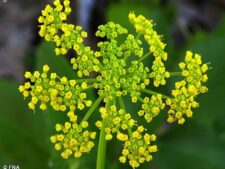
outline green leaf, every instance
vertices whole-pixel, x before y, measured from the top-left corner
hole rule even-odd
[[[43,168],[47,168],[49,153],[48,143],[47,138],[47,134],[45,129],[46,125],[42,114],[38,114],[34,115],[31,111],[28,110],[27,106],[18,90],[18,84],[12,81],[8,81],[0,80],[0,98],[1,102],[0,121],[0,136],[0,164],[4,164],[8,165],[10,164],[15,165],[13,164],[19,165],[20,168],[28,169],[32,168],[37,169]]]

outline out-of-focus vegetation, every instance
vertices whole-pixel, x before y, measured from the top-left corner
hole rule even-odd
[[[173,19],[173,8],[162,8],[157,5],[157,2],[145,4],[146,3],[136,3],[129,1],[123,1],[123,3],[116,3],[109,6],[107,15],[107,19],[118,23],[132,31],[132,27],[127,18],[129,11],[134,11],[138,14],[142,14],[149,18],[152,18],[156,24],[155,28],[159,33],[164,34],[164,41],[168,44],[166,49],[169,53],[169,59],[168,70],[173,70],[184,55],[185,53],[184,49],[189,49],[202,55],[204,61],[211,63],[212,68],[209,72],[209,79],[208,84],[209,92],[205,95],[199,97],[200,107],[194,111],[194,116],[190,119],[182,126],[173,125],[171,126],[163,124],[160,119],[165,118],[165,114],[162,113],[161,117],[154,119],[153,123],[146,127],[152,132],[158,132],[160,136],[157,141],[159,151],[155,155],[152,163],[147,163],[139,168],[166,169],[225,169],[225,108],[223,107],[225,102],[225,58],[225,15],[221,20],[219,26],[212,32],[208,32],[198,31],[190,37],[185,46],[178,48],[173,46],[170,33]],[[85,155],[80,159],[75,159],[63,160],[57,152],[56,153],[53,146],[48,139],[54,132],[54,126],[56,122],[63,121],[66,116],[61,112],[48,111],[44,112],[37,110],[35,114],[28,109],[27,104],[23,100],[17,89],[19,84],[13,81],[4,80],[0,80],[0,167],[6,164],[15,164],[19,165],[21,169],[40,169],[44,168],[65,169],[91,169],[95,166],[97,147],[89,154]],[[65,57],[55,56],[52,44],[43,42],[36,47],[35,54],[31,56],[27,56],[24,58],[35,58],[36,62],[34,69],[40,70],[43,64],[47,64],[52,68],[50,69],[60,75],[64,75],[71,79],[75,75]],[[130,168],[130,166],[119,164],[118,158],[121,147],[120,143],[111,141],[108,145],[107,150],[107,169],[121,169]],[[128,101],[130,112],[135,113],[137,108]],[[174,87],[169,85],[168,89]],[[145,63],[148,64],[148,59]]]

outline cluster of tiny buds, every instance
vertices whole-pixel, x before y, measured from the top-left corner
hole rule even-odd
[[[137,17],[136,17],[134,13],[130,13],[129,16],[129,18],[131,22],[134,26],[136,30],[139,34],[143,35],[145,40],[146,40],[147,44],[149,44],[149,53],[147,53],[147,55],[152,53],[155,58],[155,61],[153,61],[152,68],[152,72],[150,73],[150,77],[153,78],[154,78],[154,84],[157,88],[160,84],[165,86],[166,82],[165,78],[169,78],[170,76],[169,72],[165,70],[165,67],[163,61],[166,61],[167,59],[167,54],[164,50],[165,46],[166,46],[161,40],[161,35],[160,37],[154,29],[153,28],[153,22],[147,19],[143,16],[141,15]]]
[[[94,146],[94,142],[90,140],[94,140],[96,136],[96,132],[91,132],[86,129],[88,127],[88,123],[87,121],[83,121],[79,126],[76,122],[77,121],[73,121],[73,123],[67,122],[64,125],[60,124],[56,124],[56,131],[59,132],[61,131],[62,133],[50,137],[51,142],[55,144],[55,149],[58,151],[62,149],[63,148],[64,149],[61,155],[64,159],[66,159],[71,155],[73,154],[75,158],[81,157],[80,156],[84,153],[88,153]]]
[[[135,124],[135,120],[131,119],[131,115],[128,113],[123,109],[119,109],[118,111],[115,105],[112,105],[108,110],[102,106],[99,110],[101,114],[102,120],[103,121],[98,121],[96,122],[96,126],[100,128],[105,124],[104,128],[106,133],[105,139],[107,140],[111,140],[113,137],[112,133],[117,133],[121,131],[119,130],[124,130],[126,131],[129,127],[132,128]]]
[[[51,73],[50,75],[48,74],[49,70],[49,66],[45,65],[43,67],[43,71],[41,74],[39,71],[35,71],[33,74],[29,72],[25,72],[25,77],[31,81],[27,82],[19,87],[19,91],[23,93],[24,98],[31,96],[31,100],[28,104],[29,108],[33,110],[35,110],[36,104],[40,103],[39,107],[42,111],[47,109],[47,104],[49,103],[55,111],[65,111],[69,109],[73,111],[77,108],[82,111],[85,107],[89,107],[92,105],[92,101],[87,99],[87,95],[86,92],[89,88],[88,84],[86,82],[82,82],[80,85],[76,80],[69,80],[65,77],[59,78],[56,73]]]
[[[167,107],[169,108],[167,122],[177,122],[182,125],[185,121],[185,116],[189,118],[193,116],[193,108],[200,106],[196,99],[199,94],[207,92],[207,87],[203,85],[208,79],[206,72],[208,69],[208,64],[203,64],[200,55],[187,51],[184,61],[179,63],[180,72],[171,72],[167,71],[164,62],[166,62],[168,55],[165,51],[166,44],[162,43],[161,36],[153,29],[154,23],[141,15],[137,16],[132,12],[129,15],[129,20],[134,27],[137,33],[136,35],[130,34],[127,29],[118,24],[112,22],[99,26],[96,36],[106,39],[97,44],[98,50],[94,51],[90,47],[83,45],[83,40],[87,37],[87,33],[79,26],[75,26],[65,22],[71,10],[69,0],[63,0],[63,4],[58,0],[54,0],[54,7],[47,5],[38,20],[40,24],[40,29],[39,34],[47,41],[55,43],[55,51],[56,55],[64,55],[70,50],[74,50],[78,56],[71,59],[72,68],[76,71],[78,78],[69,80],[65,77],[59,77],[56,73],[50,72],[49,65],[44,65],[42,71],[26,72],[25,75],[27,82],[19,87],[19,91],[23,94],[24,98],[30,97],[30,101],[27,106],[34,111],[38,108],[45,111],[49,106],[58,111],[66,112],[69,119],[65,124],[56,124],[56,131],[59,134],[54,135],[50,138],[51,142],[55,144],[55,149],[61,152],[61,156],[66,159],[73,154],[76,159],[84,153],[89,153],[94,146],[94,142],[97,132],[88,130],[90,121],[88,122],[90,116],[94,114],[100,105],[99,112],[102,118],[94,123],[99,129],[105,133],[104,139],[108,141],[113,139],[114,136],[123,143],[122,155],[118,158],[121,163],[127,162],[134,168],[136,168],[146,161],[152,160],[152,153],[157,152],[157,146],[151,143],[156,140],[155,134],[148,134],[146,129],[141,125],[138,125],[138,120],[133,118],[132,113],[128,113],[123,98],[128,96],[133,103],[141,102],[141,109],[136,113],[142,117],[142,115],[148,124],[163,111]],[[182,80],[176,82],[170,96],[151,90],[151,85],[158,87],[166,84],[167,79],[177,75],[181,76]],[[91,99],[87,92],[90,88],[97,90],[98,98],[95,100]],[[154,59],[151,67],[146,66],[142,61],[152,55]],[[79,112],[84,112],[83,119],[79,120]],[[146,52],[143,46],[144,41],[149,47]],[[125,37],[123,41],[118,42],[118,37],[121,36]],[[90,76],[91,72],[95,72],[95,76]]]
[[[131,137],[130,139],[124,139],[123,140],[124,136],[120,140],[124,142],[124,146],[122,152],[122,156],[119,157],[119,159],[121,163],[125,163],[127,159],[129,160],[129,164],[134,168],[140,167],[138,166],[146,161],[151,161],[153,157],[152,156],[151,154],[157,151],[157,146],[155,145],[151,145],[151,142],[156,140],[156,136],[153,134],[151,135],[147,133],[143,134],[144,130],[145,130],[143,126],[139,126],[136,131],[132,132]]]
[[[160,110],[163,110],[165,106],[165,104],[162,99],[162,95],[160,94],[156,94],[158,95],[152,95],[151,98],[147,97],[144,98],[144,100],[140,98],[139,98],[143,104],[142,105],[142,111],[141,109],[138,113],[139,116],[144,116],[144,117],[148,123],[151,122],[152,118],[156,116],[160,113]]]
[[[192,117],[193,111],[192,113],[192,108],[195,108],[199,106],[198,102],[195,99],[198,94],[207,92],[208,90],[206,86],[202,85],[202,83],[204,83],[208,80],[207,74],[205,74],[208,69],[208,65],[206,64],[202,64],[201,57],[201,56],[197,54],[193,55],[193,53],[187,50],[185,58],[185,61],[180,63],[179,66],[182,71],[181,74],[186,78],[183,80],[175,83],[175,90],[172,90],[172,94],[173,98],[169,98],[166,100],[166,104],[170,106],[170,110],[168,112],[169,116],[167,120],[169,123],[173,122],[177,120],[179,124],[183,124],[185,122],[185,118],[182,116],[185,115],[188,117]]]

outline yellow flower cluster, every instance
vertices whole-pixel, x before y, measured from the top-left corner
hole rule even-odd
[[[146,67],[144,67],[143,63],[138,63],[138,61],[133,61],[127,71],[126,68],[126,64],[124,60],[120,59],[116,59],[116,58],[112,56],[111,59],[111,63],[108,59],[105,66],[106,70],[100,72],[101,74],[95,78],[99,81],[95,83],[94,84],[95,88],[98,89],[98,94],[105,97],[105,100],[112,100],[114,96],[121,97],[119,96],[124,96],[128,94],[130,95],[132,102],[137,102],[137,99],[140,95],[140,90],[145,88],[149,83],[148,75],[149,69]]]
[[[133,54],[139,57],[141,57],[143,54],[143,48],[141,47],[142,41],[136,38],[131,34],[128,34],[126,40],[119,46],[116,39],[110,39],[110,41],[100,42],[99,41],[98,46],[100,49],[100,54],[105,60],[106,58],[105,62],[107,62],[107,59],[111,58],[113,56],[121,57],[122,56],[127,60],[130,55]],[[122,33],[116,33],[116,35],[111,35],[113,34],[110,31],[104,32],[104,35],[109,36],[114,36],[118,37],[117,36]],[[98,34],[102,34],[102,32],[100,30]],[[120,28],[123,29],[125,28]],[[103,26],[102,24],[101,26]],[[125,32],[124,33],[125,35]]]
[[[157,116],[160,112],[160,111],[164,109],[165,105],[165,104],[162,99],[162,95],[160,94],[156,94],[158,95],[152,95],[151,98],[147,97],[146,97],[142,100],[141,101],[143,102],[142,107],[142,111],[141,109],[138,113],[139,116],[144,116],[144,117],[148,123],[151,122],[153,117]]]
[[[48,76],[49,68],[46,64],[43,67],[43,72],[36,71],[32,74],[31,72],[27,72],[25,73],[25,77],[30,80],[33,84],[31,86],[31,82],[27,82],[19,87],[20,92],[22,92],[25,98],[29,96],[31,97],[31,100],[28,105],[30,109],[35,110],[36,104],[40,103],[39,109],[44,110],[48,109],[47,108],[47,104],[50,103],[50,104],[54,110],[59,111],[66,111],[68,108],[73,111],[77,108],[82,111],[85,107],[85,106],[89,107],[92,105],[92,101],[86,99],[86,94],[85,90],[88,89],[88,85],[85,81],[80,85],[76,83],[76,80],[69,80],[65,77],[59,78],[56,73],[52,73]]]
[[[126,71],[125,68],[126,64],[125,64],[124,60],[120,60],[115,58],[115,55],[114,58],[112,56],[111,61],[110,63],[108,59],[103,60],[104,63],[105,61],[105,70],[101,71],[99,76],[96,78],[98,82],[94,83],[94,87],[99,90],[98,91],[99,96],[104,96],[106,102],[112,100],[114,96],[119,96],[127,94],[125,88],[123,91],[122,87],[125,82],[126,84],[126,79],[121,77],[126,75]],[[108,64],[106,63],[107,61],[108,63]]]
[[[186,52],[185,60],[179,64],[179,66],[182,71],[181,75],[185,77],[185,80],[180,81],[175,83],[175,90],[172,90],[172,95],[174,98],[166,100],[166,104],[170,106],[170,110],[168,112],[169,116],[167,120],[170,123],[178,120],[178,124],[183,124],[185,122],[185,118],[182,116],[184,115],[190,118],[193,114],[192,109],[198,107],[199,105],[195,100],[195,98],[198,94],[207,92],[207,87],[201,84],[206,82],[208,78],[206,74],[205,74],[208,69],[208,68],[207,64],[202,64],[201,57],[201,56],[197,54],[193,55],[193,53],[189,51]]]
[[[100,42],[99,41],[98,46],[100,50],[101,51],[97,52],[98,55],[103,57],[103,63],[105,64],[109,63],[111,58],[115,59],[115,56],[119,57],[123,56],[123,54],[122,47],[118,46],[117,41],[115,39],[111,39],[113,40],[102,42]]]
[[[149,69],[143,65],[143,63],[134,60],[126,71],[127,65],[126,60],[132,53],[140,58],[143,54],[143,48],[141,47],[142,41],[130,34],[128,34],[126,40],[119,46],[117,43],[116,37],[121,34],[127,34],[127,30],[117,24],[111,22],[108,24],[99,26],[99,29],[96,34],[101,37],[107,37],[111,41],[99,42],[98,46],[100,49],[99,55],[102,56],[104,66],[102,70],[98,72],[101,74],[97,78],[98,82],[94,84],[96,89],[98,89],[98,94],[105,97],[105,100],[111,100],[115,96],[124,96],[129,93],[133,102],[137,102],[137,98],[140,94],[139,90],[145,88],[149,83],[148,76]],[[122,55],[125,58],[121,58]]]
[[[91,132],[86,129],[88,127],[88,123],[87,121],[83,121],[80,125],[78,125],[76,119],[73,123],[67,122],[63,125],[61,124],[56,124],[56,131],[61,133],[50,137],[51,142],[55,144],[55,149],[58,151],[62,150],[61,156],[65,159],[66,159],[71,155],[73,154],[75,158],[79,158],[83,153],[87,153],[91,151],[91,150],[94,146],[94,142],[90,140],[94,140],[96,136],[96,132]]]
[[[207,92],[207,87],[203,86],[202,87],[202,83],[205,83],[208,79],[206,72],[208,69],[208,65],[202,63],[201,56],[198,54],[194,54],[190,51],[187,51],[186,54],[184,62],[180,62],[179,66],[182,71],[182,76],[184,76],[188,84],[189,85],[193,85],[197,88],[198,92],[203,93]]]
[[[108,23],[104,25],[100,25],[98,28],[98,30],[95,35],[98,37],[104,38],[105,36],[108,39],[114,39],[118,37],[118,35],[125,34],[127,34],[127,29],[123,28],[121,25],[113,23],[114,22],[108,22]]]
[[[155,58],[155,61],[153,62],[152,69],[153,70],[150,74],[150,77],[154,79],[154,86],[158,87],[160,84],[165,86],[166,82],[165,78],[169,78],[170,76],[169,72],[167,71],[166,70],[163,61],[166,61],[167,59],[167,54],[164,50],[164,49],[166,45],[161,41],[161,37],[157,34],[157,32],[153,30],[153,25],[152,21],[145,18],[144,16],[140,15],[136,17],[137,16],[133,13],[130,13],[129,15],[129,19],[130,21],[134,26],[136,30],[139,34],[143,34],[145,39],[149,46],[149,52],[148,54],[152,53]]]
[[[66,30],[66,28],[67,26],[63,23],[67,18],[71,11],[70,5],[70,1],[69,0],[65,0],[62,5],[60,2],[60,0],[55,0],[54,3],[54,7],[47,5],[43,11],[42,9],[42,16],[39,17],[38,20],[41,25],[40,24],[40,29],[39,34],[40,36],[45,38],[46,41],[50,41],[55,42],[58,47],[61,46],[63,47],[59,48],[56,48],[56,53],[59,54],[66,54],[68,49],[68,47],[62,42],[66,42],[65,35],[68,35],[70,32]],[[58,34],[61,32],[58,30],[62,30],[65,34],[61,35],[63,36],[61,38]],[[71,25],[69,26],[68,26],[70,29],[74,27]]]
[[[186,115],[188,117],[192,117],[193,112],[192,112],[191,108],[195,108],[199,106],[199,104],[194,100],[196,95],[198,94],[196,87],[193,85],[191,85],[187,87],[187,84],[185,80],[178,82],[175,83],[175,90],[172,90],[172,96],[175,98],[171,99],[167,99],[166,102],[166,104],[170,106],[170,110],[168,112],[169,116],[167,120],[170,124],[171,123],[178,120],[179,125],[180,124],[183,124],[185,121],[183,115]]]
[[[79,26],[75,26],[71,24],[62,23],[60,29],[58,29],[62,32],[61,36],[60,34],[54,35],[53,40],[58,48],[55,49],[56,55],[61,55],[59,54],[65,55],[68,51],[68,50],[72,49],[76,50],[76,46],[74,45],[82,46],[83,40],[83,39],[87,37],[87,33],[84,31],[81,30],[83,29]]]
[[[125,163],[127,160],[128,158],[129,162],[129,164],[133,167],[131,168],[136,168],[140,166],[140,164],[144,163],[146,161],[151,161],[153,157],[152,158],[152,153],[156,152],[157,150],[157,146],[155,145],[151,145],[152,141],[154,141],[156,140],[156,136],[154,134],[150,135],[147,133],[143,134],[144,130],[145,130],[143,126],[139,126],[136,131],[133,132],[131,138],[128,140],[124,140],[124,146],[122,152],[122,156],[119,157],[119,159],[121,163]]]
[[[95,132],[90,132],[87,128],[89,124],[88,119],[100,104],[103,100],[105,106],[99,108],[101,119],[94,123],[101,130],[99,139],[100,157],[103,153],[106,140],[112,140],[115,133],[118,140],[124,143],[121,157],[118,159],[124,164],[127,160],[133,168],[137,168],[141,163],[152,160],[152,153],[157,152],[157,146],[151,143],[156,140],[156,136],[146,133],[144,126],[138,126],[136,120],[132,118],[131,114],[126,111],[126,107],[122,98],[128,96],[134,104],[139,101],[142,103],[142,108],[138,111],[138,115],[144,117],[148,123],[168,106],[169,108],[167,122],[173,122],[178,121],[179,125],[185,123],[185,116],[190,117],[193,115],[192,109],[200,106],[195,100],[198,95],[207,91],[207,87],[202,85],[208,80],[206,73],[208,69],[208,65],[202,63],[201,56],[197,54],[192,54],[189,50],[186,54],[184,61],[179,64],[181,72],[168,72],[165,67],[164,63],[167,59],[167,54],[164,50],[166,45],[161,41],[161,37],[153,28],[153,22],[141,15],[137,16],[133,13],[129,13],[129,19],[138,34],[136,35],[129,34],[128,30],[119,25],[112,22],[99,26],[95,36],[107,39],[97,44],[99,50],[95,51],[82,43],[88,34],[79,26],[72,25],[65,22],[71,10],[69,0],[54,0],[54,7],[47,5],[38,19],[40,26],[39,34],[47,41],[54,42],[56,46],[55,51],[57,55],[64,55],[70,50],[74,50],[78,56],[71,59],[72,68],[75,69],[79,78],[70,80],[65,77],[60,77],[55,73],[49,73],[49,67],[44,64],[42,72],[36,71],[34,73],[26,72],[24,77],[29,80],[18,88],[25,98],[30,97],[29,108],[33,110],[38,106],[42,110],[46,110],[49,105],[55,110],[66,112],[69,119],[64,125],[60,124],[56,124],[56,130],[59,134],[52,136],[51,140],[55,145],[55,150],[61,150],[61,156],[66,159],[73,154],[76,158],[81,156],[83,153],[87,153],[94,147]],[[176,75],[182,75],[184,79],[175,83],[175,88],[169,96],[151,90],[150,81],[156,87],[166,84],[166,79]],[[93,103],[88,97],[87,89],[96,89],[99,96]],[[144,65],[142,61],[152,54],[155,57],[150,70],[148,66]],[[77,109],[84,111],[85,108],[88,108],[80,124],[77,123],[77,114],[75,113]],[[141,37],[142,35],[150,49],[144,54],[143,46]],[[88,76],[95,71],[96,77],[84,79],[83,76]],[[118,43],[119,36],[123,36]]]
[[[138,98],[141,94],[140,90],[142,90],[146,88],[149,85],[150,81],[148,77],[149,70],[147,66],[146,68],[143,63],[139,63],[138,61],[132,61],[131,65],[128,69],[128,71],[130,74],[134,74],[127,80],[129,83],[127,90],[130,95],[131,99],[133,103],[136,103]]]
[[[88,47],[83,46],[83,39],[87,37],[87,32],[83,31],[80,26],[75,26],[71,24],[64,23],[68,15],[71,11],[70,4],[70,0],[64,0],[63,4],[60,3],[60,0],[55,0],[54,3],[55,7],[54,8],[49,5],[42,11],[42,16],[40,16],[38,20],[40,24],[40,30],[39,32],[40,36],[45,38],[45,40],[53,42],[57,45],[55,49],[56,55],[61,55],[59,54],[65,55],[70,49],[74,49],[78,55],[77,59],[73,58],[71,61],[75,70],[79,70],[77,73],[79,77],[85,76],[89,76],[91,71],[98,71],[99,67],[98,68],[99,60],[95,58],[94,52]]]
[[[134,35],[130,34],[127,37],[127,38],[124,43],[124,44],[121,45],[121,46],[123,50],[125,59],[126,59],[132,54],[133,54],[139,57],[139,58],[143,56],[143,49],[141,45],[142,45],[142,41],[137,38],[134,37]]]
[[[107,109],[103,107],[101,107],[99,111],[100,111],[102,119],[102,121],[98,121],[96,122],[96,126],[99,128],[101,128],[103,123],[105,124],[105,130],[106,134],[105,139],[107,140],[111,140],[113,137],[112,133],[118,133],[121,129],[123,130],[127,130],[129,126],[130,127],[132,128],[134,126],[135,122],[132,118],[131,120],[131,116],[128,112],[127,114],[124,109],[121,109],[117,110],[117,108],[115,105],[111,105],[109,109]]]
[[[99,72],[100,67],[99,63],[100,64],[99,60],[95,57],[96,53],[93,52],[90,48],[91,47],[85,47],[77,45],[74,45],[74,49],[75,49],[78,55],[77,58],[72,58],[71,61],[72,66],[73,64],[73,69],[77,70],[77,73],[78,77],[89,76],[91,71]]]
[[[165,78],[169,78],[170,76],[169,72],[165,70],[165,67],[163,62],[162,62],[160,57],[156,57],[154,61],[153,62],[152,68],[153,72],[150,73],[150,77],[153,78],[154,78],[154,86],[158,87],[161,83],[161,85],[165,85],[166,83],[166,82]]]

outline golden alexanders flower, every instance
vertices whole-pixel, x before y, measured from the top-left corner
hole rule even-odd
[[[84,38],[87,38],[87,34],[81,27],[66,23],[66,20],[71,11],[69,0],[54,0],[54,6],[47,5],[38,20],[40,24],[40,29],[39,34],[47,41],[54,43],[56,47],[55,50],[56,55],[64,55],[70,50],[74,50],[78,56],[71,59],[72,68],[76,71],[78,78],[74,79],[68,79],[65,77],[59,77],[56,73],[50,72],[49,65],[44,65],[42,72],[36,71],[32,73],[27,71],[24,76],[29,80],[25,84],[20,86],[19,90],[25,98],[29,97],[30,101],[27,106],[34,111],[39,107],[42,111],[50,107],[57,111],[67,112],[68,120],[65,124],[56,124],[56,130],[58,133],[50,138],[57,151],[61,151],[61,156],[66,159],[72,155],[76,158],[80,157],[84,153],[89,153],[94,146],[94,140],[96,136],[96,131],[89,131],[89,123],[94,123],[101,130],[99,140],[99,150],[98,159],[104,156],[105,142],[113,139],[114,136],[123,143],[122,155],[118,158],[121,163],[127,162],[134,168],[139,167],[141,163],[152,160],[152,154],[157,151],[157,146],[152,143],[156,140],[155,134],[149,134],[147,130],[143,126],[138,124],[138,119],[134,119],[133,112],[127,112],[123,97],[129,97],[133,103],[140,102],[143,104],[137,114],[144,117],[149,124],[160,113],[169,107],[167,122],[177,122],[182,125],[185,121],[185,117],[192,117],[193,113],[193,109],[199,106],[195,98],[200,94],[207,91],[207,87],[203,85],[208,79],[206,72],[208,69],[208,64],[203,64],[200,55],[188,51],[183,62],[179,64],[180,72],[169,72],[166,68],[164,63],[167,61],[168,55],[165,51],[166,44],[162,42],[161,37],[153,28],[153,21],[146,19],[143,15],[136,16],[132,11],[129,15],[129,19],[138,34],[130,34],[127,29],[118,24],[112,22],[99,26],[96,36],[107,39],[97,44],[98,50],[94,51],[90,47],[83,44]],[[171,91],[171,97],[155,91],[151,90],[151,83],[156,87],[166,84],[167,79],[176,75],[181,76],[182,80],[175,83],[175,89]],[[87,91],[91,89],[96,89],[98,94],[98,98],[92,101]],[[152,55],[154,60],[150,68],[141,62]],[[101,118],[95,122],[88,120],[92,114],[100,112]],[[143,49],[143,43],[147,43],[149,47],[147,52]],[[96,75],[94,78],[89,76],[93,71]],[[123,36],[123,41],[118,42],[119,36]],[[95,113],[98,106],[101,108]],[[99,106],[104,101],[104,106]]]

